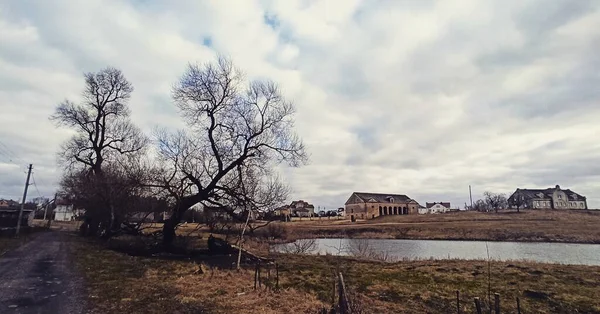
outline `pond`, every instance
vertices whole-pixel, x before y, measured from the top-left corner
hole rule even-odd
[[[310,240],[299,240],[294,243],[276,245],[273,249],[280,252],[293,252],[299,249],[304,252],[312,254],[359,255],[369,252],[387,255],[390,260],[447,259],[487,259],[488,251],[491,259],[500,261],[513,260],[525,260],[537,262],[582,265],[593,265],[600,266],[600,244],[581,244],[534,242],[496,242],[474,241],[424,240],[376,239],[351,239],[329,238],[317,238],[313,244]]]

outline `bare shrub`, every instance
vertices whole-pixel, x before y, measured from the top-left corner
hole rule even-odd
[[[290,243],[281,246],[283,253],[292,254],[307,254],[313,252],[317,247],[315,239],[300,239]]]
[[[350,239],[348,245],[346,249],[349,255],[355,257],[373,260],[388,262],[394,261],[393,257],[389,255],[389,252],[385,251],[381,251],[376,249],[372,247],[371,243],[366,239]]]
[[[265,228],[261,230],[260,235],[261,236],[268,239],[282,239],[286,238],[287,234],[287,232],[286,228],[282,225],[278,223],[269,223]]]

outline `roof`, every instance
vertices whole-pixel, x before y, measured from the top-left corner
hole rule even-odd
[[[587,198],[579,194],[568,189],[560,189],[560,186],[557,186],[553,188],[541,189],[523,189],[517,188],[517,190],[513,193],[509,199],[513,197],[516,193],[518,193],[528,199],[544,199],[551,200],[554,192],[558,190],[565,192],[569,201],[584,200]]]
[[[432,203],[426,202],[426,208],[430,208],[436,205],[437,204],[439,204],[445,207],[446,208],[450,208],[451,206],[450,202],[434,202]]]
[[[314,205],[310,204],[307,202],[303,200],[298,200],[300,201],[292,201],[290,205],[290,207],[295,208],[314,208]]]
[[[390,198],[393,198],[395,202],[408,202],[412,199],[406,195],[398,194],[389,194],[377,193],[357,192],[353,192],[353,196],[354,194],[364,202],[368,202],[372,200],[376,202],[385,203],[390,203]]]

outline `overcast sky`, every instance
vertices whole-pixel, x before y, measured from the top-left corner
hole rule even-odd
[[[109,66],[119,67],[136,88],[131,99],[132,120],[149,133],[154,126],[178,127],[181,123],[170,98],[170,88],[190,62],[211,62],[217,53],[228,56],[252,78],[269,78],[279,83],[285,95],[297,105],[296,126],[311,155],[311,164],[300,169],[283,169],[284,176],[294,188],[292,198],[305,200],[325,208],[341,207],[353,191],[407,194],[419,202],[448,201],[461,208],[468,199],[469,183],[476,199],[486,190],[511,194],[517,187],[544,188],[558,184],[587,196],[590,207],[600,207],[600,1],[571,0],[507,1],[460,0],[370,1],[169,1],[147,0],[125,1],[54,1],[0,0],[0,198],[19,198],[23,191],[26,164],[33,163],[36,186],[30,187],[30,197],[54,195],[61,172],[55,161],[60,144],[70,136],[69,130],[55,128],[47,118],[63,99],[79,100],[83,86],[82,74]]]

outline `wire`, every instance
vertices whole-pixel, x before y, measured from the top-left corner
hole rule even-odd
[[[35,178],[32,172],[32,178],[33,184],[37,192],[39,197],[42,198],[43,198],[43,197],[39,191],[39,190],[36,183]]]
[[[15,154],[12,150],[8,148],[8,146],[1,141],[0,142],[0,154],[4,155],[9,161],[9,163],[12,163],[17,165],[19,164],[15,162],[15,160],[23,164],[25,164],[25,162]]]

